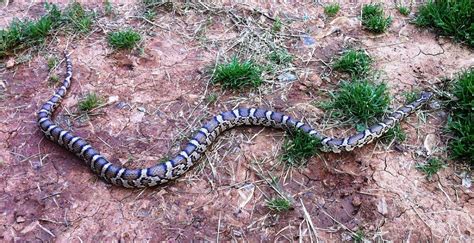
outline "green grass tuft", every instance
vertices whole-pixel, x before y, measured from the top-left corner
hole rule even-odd
[[[358,78],[365,74],[367,74],[370,69],[371,64],[372,60],[368,54],[362,50],[356,50],[350,49],[345,51],[341,57],[334,62],[333,67],[336,71],[337,70],[348,73],[353,77]]]
[[[405,98],[405,104],[407,104],[413,102],[419,98],[419,93],[421,93],[417,90],[411,90],[413,91],[409,91],[403,92],[403,94]]]
[[[210,93],[206,98],[206,100],[209,105],[213,104],[217,101],[218,97],[217,93]]]
[[[402,129],[400,125],[401,124],[396,124],[393,128],[389,129],[382,137],[382,139],[386,142],[390,142],[394,140],[399,143],[401,143],[405,141],[406,139],[406,134]]]
[[[86,11],[79,2],[74,2],[66,8],[65,13],[64,12],[66,22],[70,25],[71,25],[74,30],[81,33],[87,33],[91,31],[94,17],[94,13],[92,12]]]
[[[339,11],[340,9],[340,5],[337,3],[331,3],[333,4],[329,4],[325,6],[324,7],[324,12],[327,16],[332,17],[336,15]]]
[[[154,0],[142,0],[142,9],[143,17],[148,20],[152,21],[157,15],[157,8],[161,8],[167,12],[172,12],[174,8],[173,2],[172,1]]]
[[[50,57],[47,60],[47,65],[49,70],[52,70],[59,62],[58,58],[54,56]]]
[[[365,80],[358,81],[349,82],[343,81],[339,89],[335,94],[331,94],[332,96],[331,100],[324,105],[323,108],[328,109],[334,109],[338,111],[337,113],[346,118],[353,121],[355,123],[361,123],[365,125],[376,120],[377,118],[382,116],[388,109],[390,102],[390,97],[385,83],[378,84],[374,84]]]
[[[6,29],[0,30],[0,58],[13,54],[18,50],[25,48],[43,44],[45,40],[52,30],[60,25],[60,20],[61,12],[57,9],[56,5],[51,5],[47,4],[46,6],[47,14],[36,20],[24,20],[14,19]]]
[[[112,4],[109,0],[107,0],[103,3],[104,13],[106,16],[110,16],[114,14],[114,12]]]
[[[155,20],[154,19],[157,15],[156,11],[153,9],[148,9],[144,12],[143,16],[144,18],[149,20],[151,21]]]
[[[113,32],[108,35],[108,43],[113,47],[117,49],[131,49],[135,47],[141,39],[141,38],[140,34],[130,29],[125,30]]]
[[[416,168],[425,174],[427,178],[431,178],[433,175],[438,173],[442,168],[446,167],[446,164],[441,160],[437,158],[430,158],[426,163],[422,164],[420,164],[420,163],[416,165]]]
[[[363,243],[365,239],[365,232],[362,230],[360,229],[356,231],[352,237],[354,241],[354,243]]]
[[[49,79],[49,83],[52,85],[56,85],[58,84],[60,80],[58,76],[56,75],[51,75]]]
[[[291,54],[290,55],[286,49],[279,49],[272,51],[268,56],[268,60],[278,65],[282,65],[290,63],[293,61],[293,57]]]
[[[420,6],[418,9],[417,16],[415,20],[415,24],[421,27],[433,27],[440,35],[453,36],[455,40],[467,43],[469,46],[474,47],[474,1],[470,0],[459,0],[455,1],[447,0],[438,0],[434,1],[430,1],[424,5]]]
[[[273,21],[272,32],[275,33],[280,32],[283,26],[281,19],[278,17],[276,17],[274,23]]]
[[[292,207],[292,206],[291,202],[287,199],[279,197],[277,198],[272,198],[271,200],[267,201],[267,206],[270,210],[278,212],[282,212],[290,210]]]
[[[385,32],[387,28],[388,28],[392,21],[391,17],[387,17],[387,19],[384,15],[384,12],[381,4],[368,4],[363,6],[362,11],[362,25],[368,30],[375,33],[381,33]]]
[[[96,108],[102,104],[102,100],[99,96],[94,93],[88,93],[78,104],[79,110],[84,112],[88,112]]]
[[[263,82],[261,78],[262,72],[261,67],[251,61],[247,61],[243,62],[239,61],[235,56],[230,62],[222,64],[218,64],[215,71],[212,82],[221,84],[224,89],[238,89],[246,87],[256,87],[260,86]]]
[[[305,164],[308,158],[317,154],[321,145],[319,140],[301,130],[298,129],[290,133],[292,134],[286,137],[282,147],[283,152],[281,157],[282,161],[286,163],[287,166],[291,166],[296,167],[301,166]]]
[[[474,68],[472,68],[460,74],[455,81],[452,93],[455,98],[451,103],[452,113],[448,120],[447,127],[454,137],[449,144],[450,151],[453,158],[461,161],[465,161],[469,162],[471,166],[474,166],[474,86]]]
[[[397,5],[398,12],[403,15],[406,16],[408,16],[410,13],[411,12],[409,7],[401,5],[399,5],[398,7]]]

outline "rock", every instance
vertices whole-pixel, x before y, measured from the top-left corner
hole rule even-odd
[[[110,104],[117,102],[119,99],[119,97],[117,96],[110,96],[109,98],[108,96],[108,99],[107,103]]]
[[[277,77],[280,82],[289,82],[293,81],[297,79],[297,76],[291,73],[287,72],[281,74]]]
[[[13,58],[9,58],[6,63],[6,68],[10,68],[14,66],[15,64],[15,59]]]
[[[131,116],[130,117],[130,122],[135,123],[135,124],[140,123],[142,122],[143,118],[145,115],[145,113],[143,112],[137,111],[139,112],[133,112]]]
[[[200,98],[200,96],[195,94],[187,94],[183,95],[184,100],[191,104],[195,104]]]
[[[314,45],[316,43],[315,39],[308,35],[304,35],[302,38],[303,42],[304,45],[309,46]]]
[[[471,188],[472,184],[472,180],[470,176],[470,173],[466,172],[468,171],[463,171],[462,173],[461,171],[462,182],[462,186],[464,186],[466,188]]]
[[[303,87],[299,88],[302,89],[306,90],[309,88],[316,89],[321,85],[322,81],[318,74],[311,74],[301,83]]]
[[[436,135],[434,134],[429,134],[425,137],[424,144],[424,148],[426,152],[426,155],[429,156],[433,153],[437,146],[438,146],[437,143]]]
[[[237,230],[234,229],[233,231],[233,235],[236,237],[240,237],[238,238],[242,237],[243,233],[241,231]]]
[[[351,203],[352,203],[353,206],[358,207],[362,204],[362,202],[359,196],[354,196]]]
[[[240,197],[239,198],[238,202],[239,208],[242,208],[246,206],[254,196],[255,188],[254,184],[247,184],[238,189],[238,193]]]
[[[379,202],[378,202],[377,206],[377,210],[380,214],[385,215],[387,215],[388,211],[388,207],[386,201],[384,197],[383,196]]]
[[[16,223],[22,223],[26,221],[26,219],[22,216],[18,216],[16,219]]]

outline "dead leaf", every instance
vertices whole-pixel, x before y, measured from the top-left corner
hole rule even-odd
[[[434,150],[435,149],[437,145],[436,136],[435,134],[428,134],[425,138],[424,143],[424,147],[426,151],[426,155],[429,156],[432,154],[433,154]]]

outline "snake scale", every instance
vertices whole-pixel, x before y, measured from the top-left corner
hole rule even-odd
[[[281,113],[259,108],[240,108],[224,112],[215,116],[196,132],[197,133],[189,142],[174,158],[147,168],[137,169],[129,169],[111,163],[95,149],[84,139],[74,135],[69,131],[63,129],[54,123],[52,119],[52,114],[66,94],[71,84],[72,70],[72,64],[68,54],[65,54],[67,69],[67,74],[61,85],[47,102],[42,105],[37,115],[37,122],[40,128],[47,138],[81,157],[94,173],[107,182],[123,187],[132,188],[150,187],[165,183],[178,177],[190,169],[213,143],[221,133],[234,127],[246,125],[263,126],[285,129],[299,129],[319,140],[321,144],[321,151],[338,153],[342,151],[350,151],[357,147],[361,147],[381,136],[415,110],[427,102],[433,95],[429,92],[422,92],[417,100],[403,106],[390,114],[382,121],[361,132],[345,138],[336,138],[324,136],[306,124]]]

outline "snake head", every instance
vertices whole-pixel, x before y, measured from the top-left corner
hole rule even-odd
[[[431,92],[426,91],[422,91],[420,94],[420,99],[423,100],[428,100],[432,98],[434,94]]]

